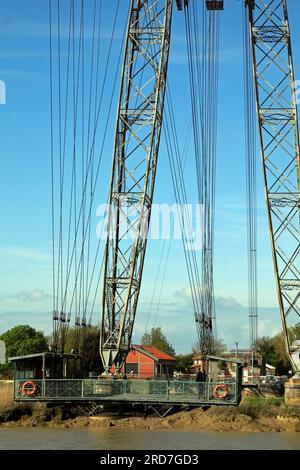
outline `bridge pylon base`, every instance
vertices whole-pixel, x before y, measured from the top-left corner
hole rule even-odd
[[[285,401],[286,405],[293,406],[299,406],[300,408],[300,377],[292,377],[289,381],[285,383]]]

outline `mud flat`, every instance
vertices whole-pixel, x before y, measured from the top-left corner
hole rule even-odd
[[[0,411],[7,408],[12,407],[13,407],[14,404],[13,397],[14,392],[13,391],[14,382],[11,380],[0,380]]]
[[[300,432],[300,409],[285,406],[283,399],[277,398],[245,397],[238,407],[211,407],[205,410],[201,408],[183,410],[164,418],[159,418],[155,416],[145,416],[141,415],[133,416],[112,416],[106,415],[86,417],[76,415],[71,410],[60,408],[48,408],[44,405],[14,405],[1,410],[0,404],[0,424],[1,428],[10,427],[35,427],[39,426],[53,428],[105,428],[134,429],[160,429],[202,431],[214,431],[223,432],[227,431],[248,432]]]

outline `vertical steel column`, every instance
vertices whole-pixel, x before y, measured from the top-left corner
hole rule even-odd
[[[261,151],[272,252],[281,318],[287,352],[294,371],[297,372],[297,367],[291,357],[291,345],[294,338],[291,326],[300,320],[300,241],[299,208],[300,201],[299,192],[299,141],[297,108],[295,90],[291,43],[286,0],[245,0],[249,10],[250,32],[252,48],[253,61]]]
[[[173,0],[132,0],[126,41],[116,128],[111,181],[105,261],[104,284],[102,304],[102,315],[100,337],[100,355],[106,371],[115,363],[118,370],[122,365],[130,346],[141,283],[153,194],[162,122],[168,63]]]

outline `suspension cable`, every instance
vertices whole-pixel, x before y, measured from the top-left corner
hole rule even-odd
[[[213,267],[214,247],[215,190],[216,182],[216,157],[217,123],[218,83],[219,35],[219,11],[207,11],[205,1],[202,2],[202,15],[199,10],[199,2],[192,0],[185,7],[185,23],[192,113],[195,163],[197,179],[198,202],[203,205],[204,215],[202,260],[201,265],[201,295],[200,308],[195,312],[195,316],[199,340],[200,351],[206,352],[210,351],[213,332],[213,324],[215,320],[214,285]],[[202,19],[202,32],[200,28],[200,15]],[[199,44],[203,44],[201,53]]]
[[[64,16],[63,6],[60,0],[56,0],[56,8],[52,9],[55,0],[49,0],[50,70],[51,165],[52,232],[53,334],[53,349],[64,352],[72,311],[75,311],[75,327],[73,339],[73,349],[78,352],[81,333],[90,322],[99,290],[99,278],[95,279],[96,268],[100,253],[100,239],[98,240],[96,252],[92,254],[91,229],[91,218],[101,163],[117,86],[117,79],[122,57],[122,40],[118,46],[116,59],[113,54],[113,46],[117,31],[117,23],[119,16],[120,0],[116,1],[111,33],[102,75],[102,90],[99,85],[101,63],[100,50],[102,11],[102,0],[98,1],[94,0],[94,10],[90,12],[84,8],[84,0],[80,1],[79,14],[76,10],[74,0],[70,1],[68,12],[68,34],[65,39],[62,35]],[[104,92],[107,85],[112,89],[107,109],[103,112]],[[116,68],[113,81],[108,82],[111,59],[116,60]],[[95,152],[99,126],[102,122],[100,145],[100,151]],[[54,20],[57,27],[56,38],[53,34]],[[88,30],[91,18],[91,42]],[[87,309],[90,309],[89,323],[87,323]],[[54,43],[57,56],[54,65]],[[88,60],[90,61],[90,70],[86,73]],[[88,59],[88,44],[90,44],[91,53]],[[125,22],[123,36],[123,40],[127,31]],[[58,78],[54,83],[54,72]],[[68,110],[72,102],[72,113]],[[58,186],[58,198],[55,190]],[[72,131],[68,131],[71,123]],[[78,24],[78,38],[76,38]],[[56,204],[58,209],[56,217]]]
[[[248,287],[249,329],[250,333],[249,337],[250,347],[252,351],[252,367],[253,365],[253,357],[255,345],[258,335],[257,326],[258,319],[257,304],[257,205],[256,200],[257,196],[256,191],[256,132],[255,102],[253,76],[252,59],[250,44],[249,23],[249,10],[247,5],[242,5],[243,27],[244,34],[243,38],[244,80],[244,95],[245,117],[245,155],[246,177],[247,222],[247,241],[248,263]]]

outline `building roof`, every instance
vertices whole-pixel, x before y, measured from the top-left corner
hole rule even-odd
[[[156,348],[151,346],[139,345],[133,345],[133,349],[143,353],[152,358],[155,360],[175,361],[176,359],[168,354],[161,351]]]
[[[202,360],[203,359],[203,355],[198,354],[198,355],[193,356],[193,358],[191,359],[196,360]]]
[[[235,355],[236,353],[241,354],[252,354],[252,349],[246,348],[241,348],[235,349],[237,348],[233,349],[232,349],[225,351],[225,354],[233,354]]]
[[[206,355],[197,355],[193,357],[194,362],[196,360],[206,361],[204,360],[218,361],[222,361],[230,363],[242,364],[243,362],[235,358],[229,358],[224,355],[225,357],[220,356]],[[191,365],[192,368],[196,368],[199,367],[199,364],[195,364]]]
[[[38,353],[27,355],[17,356],[8,358],[8,362],[14,362],[39,358],[47,357],[74,358],[78,358],[82,356],[79,354],[74,354],[68,353],[70,354],[57,353],[49,351],[45,351],[47,352]]]

